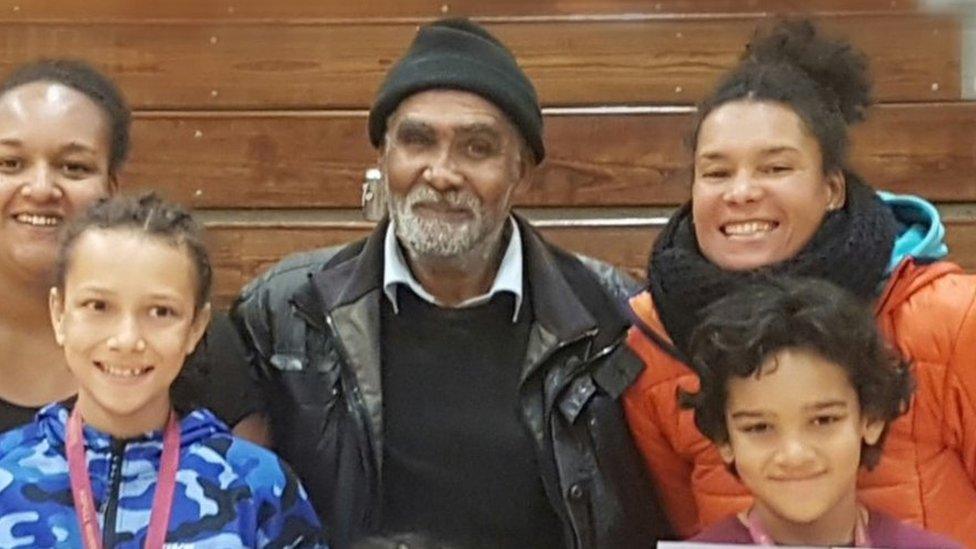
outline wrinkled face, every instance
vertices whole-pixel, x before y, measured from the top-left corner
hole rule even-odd
[[[824,174],[820,145],[794,111],[786,105],[772,102],[734,101],[718,107],[707,116],[701,125],[695,154],[692,202],[695,233],[703,255],[713,263],[726,270],[749,270],[781,262],[795,256],[811,239],[819,228],[827,212],[844,206],[845,182],[841,173]]]
[[[785,349],[770,356],[762,366],[761,375],[729,379],[726,412],[729,442],[720,446],[720,452],[727,463],[733,463],[742,481],[755,495],[757,507],[784,521],[797,524],[808,524],[822,517],[843,501],[853,504],[862,440],[874,445],[878,440],[885,424],[879,421],[869,421],[861,415],[858,397],[844,369],[814,353],[800,349]]]
[[[37,82],[12,89],[0,96],[0,203],[3,209],[0,224],[0,265],[24,279],[47,283],[50,279],[57,251],[57,236],[61,225],[112,190],[109,173],[110,139],[109,123],[103,109],[82,93],[60,84]]]
[[[182,367],[185,358],[194,348],[209,321],[209,307],[195,311],[196,272],[187,248],[125,229],[89,229],[75,242],[62,291],[51,290],[51,314],[57,340],[64,347],[67,363],[79,384],[78,408],[87,421],[105,429],[118,425],[141,432],[155,428],[152,418],[165,417],[169,409],[169,389]]]
[[[475,94],[453,90],[430,90],[415,94],[404,100],[390,118],[380,165],[389,191],[390,214],[401,244],[413,254],[422,256],[451,257],[469,252],[500,237],[503,224],[510,210],[513,193],[519,183],[527,177],[528,164],[523,162],[519,134],[507,117],[498,107]]]

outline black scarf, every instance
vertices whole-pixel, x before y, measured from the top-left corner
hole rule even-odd
[[[867,301],[873,299],[882,280],[893,249],[898,225],[891,211],[877,196],[873,190],[851,173],[847,173],[847,190],[845,207],[827,214],[821,226],[807,245],[792,259],[750,271],[727,271],[713,264],[701,254],[693,229],[690,202],[686,204],[673,216],[655,243],[648,268],[649,286],[659,315],[681,359],[686,361],[691,332],[700,320],[701,310],[744,285],[766,278],[784,275],[814,277],[830,281]]]

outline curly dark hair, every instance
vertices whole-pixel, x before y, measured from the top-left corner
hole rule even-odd
[[[52,82],[64,85],[85,95],[97,104],[104,112],[109,122],[111,134],[111,146],[109,160],[109,173],[114,176],[127,158],[130,142],[131,111],[122,93],[113,81],[85,61],[70,59],[43,59],[20,66],[0,81],[0,95],[12,89],[35,82]]]
[[[199,313],[209,302],[212,284],[212,269],[208,253],[203,241],[201,229],[189,212],[178,205],[164,201],[154,193],[149,193],[136,197],[119,195],[99,200],[84,213],[70,222],[62,234],[55,269],[55,285],[63,295],[66,276],[71,267],[73,247],[81,236],[91,230],[126,230],[153,237],[186,250],[195,268],[196,278],[195,313]],[[186,364],[171,387],[171,398],[175,409],[184,413],[202,405],[206,396],[200,390],[209,374],[203,360]],[[188,364],[197,364],[192,369]]]
[[[861,464],[870,470],[878,463],[889,423],[908,410],[914,386],[909,364],[885,343],[870,312],[870,306],[833,284],[817,279],[778,278],[751,285],[710,305],[705,311],[704,318],[692,334],[690,348],[692,363],[700,378],[700,389],[696,394],[678,389],[681,406],[694,410],[696,427],[715,444],[728,443],[729,434],[726,422],[727,382],[733,376],[743,378],[761,374],[760,369],[767,358],[784,349],[803,349],[841,367],[846,373],[858,396],[861,413],[873,420],[883,420],[886,425],[876,444],[862,444]]]
[[[712,111],[727,103],[741,100],[778,102],[787,105],[797,114],[817,140],[822,152],[824,174],[846,169],[849,142],[848,126],[864,119],[866,109],[871,103],[871,81],[866,57],[847,42],[825,38],[809,20],[785,20],[768,29],[760,27],[748,45],[739,63],[719,84],[712,94],[700,103],[691,136],[691,149],[697,150],[698,136],[703,122]]]

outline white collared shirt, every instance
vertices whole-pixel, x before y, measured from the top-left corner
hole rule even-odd
[[[512,321],[516,321],[521,307],[523,290],[523,254],[519,228],[513,217],[509,217],[512,232],[493,284],[487,293],[467,299],[456,306],[456,308],[472,307],[486,303],[498,292],[511,292],[516,299]],[[397,241],[393,221],[387,227],[384,244],[384,262],[383,289],[393,308],[394,312],[398,315],[397,285],[405,284],[418,296],[428,303],[441,307],[445,306],[421,286],[410,270]]]

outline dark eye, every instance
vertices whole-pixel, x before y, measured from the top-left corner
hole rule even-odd
[[[493,155],[496,150],[495,144],[490,141],[483,139],[476,139],[468,142],[465,148],[468,156],[474,158],[484,158]]]
[[[0,161],[0,171],[7,172],[15,172],[22,168],[22,161],[17,158],[2,158]]]
[[[821,415],[817,416],[813,419],[813,423],[818,426],[827,426],[841,421],[842,417],[835,415]]]
[[[84,177],[90,175],[95,172],[95,168],[89,164],[73,162],[67,162],[61,165],[61,170],[63,174],[69,177]]]
[[[764,167],[764,171],[771,174],[784,174],[792,172],[793,170],[792,166],[786,165],[773,165],[765,168]]]
[[[166,306],[153,306],[150,310],[150,316],[157,318],[166,318],[170,317],[175,316],[176,312],[172,307]]]
[[[103,311],[107,309],[107,304],[104,300],[96,299],[90,299],[85,301],[81,303],[82,308],[87,309],[93,311],[99,312]]]
[[[710,169],[702,172],[701,177],[707,179],[724,179],[729,177],[730,173],[728,170],[720,169]]]
[[[770,423],[761,423],[756,423],[747,425],[741,428],[742,431],[751,434],[764,434],[769,432],[773,429]]]

